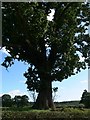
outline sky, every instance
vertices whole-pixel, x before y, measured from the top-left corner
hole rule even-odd
[[[23,75],[23,73],[27,70],[28,66],[27,64],[21,62],[15,61],[14,66],[13,64],[10,68],[9,67],[7,71],[6,68],[5,68],[1,66],[0,69],[0,81],[1,79],[0,84],[2,81],[2,85],[0,85],[0,87],[2,87],[1,91],[0,92],[0,97],[3,94],[10,94],[12,98],[16,95],[25,95],[25,94],[29,96],[30,101],[32,101],[33,100],[30,93],[27,88],[27,85],[25,83],[26,79]],[[58,90],[56,96],[55,101],[60,101],[58,102],[65,101],[80,100],[83,92],[85,89],[88,90],[88,69],[84,70],[83,70],[79,73],[70,77],[71,78],[66,79],[61,82],[53,82],[53,87],[58,87]],[[2,56],[2,59],[0,59],[0,65],[4,59],[7,55],[8,53],[4,50],[6,49],[4,49],[0,51],[0,56]]]

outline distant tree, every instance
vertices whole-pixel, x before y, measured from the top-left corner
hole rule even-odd
[[[15,105],[18,107],[21,107],[22,106],[21,101],[22,100],[21,96],[17,95],[19,96],[16,95],[13,100]]]
[[[29,99],[27,95],[22,95],[24,96],[17,95],[19,96],[16,95],[13,100],[14,101],[14,105],[18,106],[16,107],[20,107],[27,106],[28,105],[28,101]]]
[[[28,89],[33,91],[35,90],[39,93],[36,102],[33,107],[35,108],[42,109],[54,108],[55,107],[52,99],[52,82],[55,81],[61,81],[81,71],[81,69],[86,69],[86,65],[90,66],[90,58],[89,54],[90,46],[90,40],[89,33],[85,31],[87,31],[87,27],[89,26],[90,22],[90,4],[88,3],[76,2],[78,3],[70,2],[51,2],[32,2],[28,3],[20,2],[22,3],[14,2],[3,2],[2,5],[2,39],[2,47],[5,47],[8,51],[10,55],[10,56],[6,57],[5,60],[2,65],[6,67],[7,68],[14,64],[14,60],[16,59],[19,61],[23,61],[28,63],[29,67],[27,71],[26,71],[24,75],[27,79],[26,83]],[[53,18],[51,21],[47,18],[53,9],[54,13]],[[81,55],[84,59],[84,61],[80,61]]]
[[[86,92],[88,91],[86,90],[85,89],[82,95],[80,103],[83,103],[84,104],[86,108],[90,108],[90,92]]]
[[[28,102],[29,99],[27,95],[23,95],[22,97],[21,95],[21,102],[22,106],[27,106],[29,101]]]
[[[2,97],[2,106],[5,107],[11,107],[12,105],[12,100],[10,95],[8,94],[4,94]]]

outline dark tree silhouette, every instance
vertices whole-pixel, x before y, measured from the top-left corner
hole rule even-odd
[[[86,108],[90,108],[90,92],[87,92],[87,90],[84,90],[84,91],[81,98],[80,103],[83,103],[84,104]]]
[[[5,94],[1,97],[2,99],[2,106],[5,107],[11,107],[12,105],[12,100],[10,95],[9,94]]]
[[[28,105],[28,101],[29,99],[27,95],[19,96],[21,95],[16,95],[13,99],[13,104],[17,106],[17,107],[21,107],[26,106]]]

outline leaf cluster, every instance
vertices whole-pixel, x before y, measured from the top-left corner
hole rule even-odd
[[[2,46],[6,48],[11,56],[8,56],[5,60],[2,65],[6,67],[6,68],[12,65],[13,64],[13,60],[15,59],[27,62],[30,65],[27,72],[23,75],[27,78],[27,82],[29,90],[33,90],[38,89],[40,82],[42,76],[46,76],[52,81],[56,80],[61,81],[68,78],[69,76],[74,75],[79,72],[82,70],[80,69],[86,69],[86,66],[90,67],[90,37],[88,31],[87,33],[87,29],[90,23],[90,3],[70,3],[66,2],[54,3],[44,2],[38,3],[40,2],[33,3],[35,2],[25,3],[12,3],[8,2],[10,3],[2,3],[2,17],[3,21],[2,22],[3,27],[2,30],[2,38],[3,42]],[[50,22],[47,18],[52,11],[53,9],[54,11],[53,18]],[[82,56],[84,59],[82,62],[81,59]],[[34,68],[32,66],[33,64]]]

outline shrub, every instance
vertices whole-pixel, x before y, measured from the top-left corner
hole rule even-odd
[[[76,109],[72,108],[64,108],[63,110],[59,109],[58,111],[42,110],[38,110],[22,111],[3,111],[2,117],[4,118],[1,120],[84,120],[82,119],[86,120],[84,119],[88,120],[88,119],[90,116],[90,110],[85,109],[83,110],[82,110],[75,108]]]

